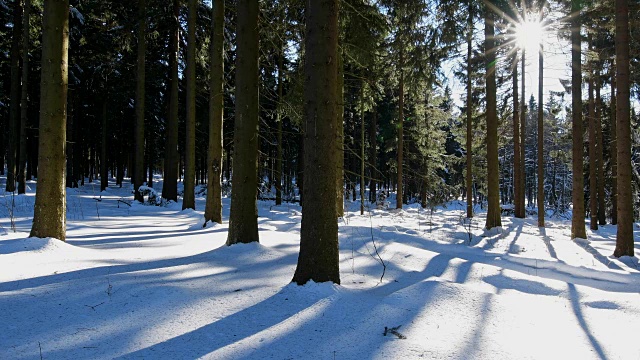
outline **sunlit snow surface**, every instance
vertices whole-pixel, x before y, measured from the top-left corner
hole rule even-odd
[[[640,359],[640,275],[637,258],[611,259],[615,241],[615,226],[604,226],[597,232],[589,232],[589,241],[571,242],[569,220],[549,219],[545,230],[537,228],[535,216],[522,220],[504,216],[502,229],[483,232],[484,214],[480,209],[470,228],[464,224],[464,205],[455,203],[429,211],[412,204],[403,210],[374,209],[360,217],[357,203],[347,203],[348,215],[340,221],[340,247],[341,285],[311,284],[301,287],[290,283],[297,262],[301,209],[296,205],[274,206],[272,202],[259,202],[260,244],[224,246],[228,227],[229,199],[223,199],[224,223],[203,227],[204,197],[197,198],[196,211],[181,211],[181,203],[164,206],[127,205],[117,200],[133,200],[129,188],[110,188],[101,194],[97,183],[68,191],[67,241],[28,238],[36,184],[30,182],[28,195],[0,197],[0,359],[51,359],[194,359],[517,359]],[[10,212],[12,208],[17,232],[11,230]],[[376,249],[387,267],[381,282],[383,271]]]

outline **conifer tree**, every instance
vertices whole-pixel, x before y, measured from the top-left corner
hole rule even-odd
[[[65,177],[66,108],[67,100],[68,66],[69,0],[45,0],[43,16],[41,89],[40,121],[39,128],[39,149],[38,190],[36,194],[33,222],[30,237],[49,237],[65,240],[66,234],[66,202]]]

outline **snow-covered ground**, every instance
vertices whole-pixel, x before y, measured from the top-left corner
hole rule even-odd
[[[349,212],[340,223],[341,285],[311,284],[301,287],[290,284],[297,262],[301,208],[295,205],[274,206],[272,202],[259,202],[260,244],[225,246],[230,199],[224,199],[224,224],[203,227],[204,198],[197,198],[197,211],[181,211],[181,203],[160,207],[118,202],[133,197],[128,189],[110,188],[101,194],[97,183],[68,191],[67,241],[29,238],[36,183],[30,183],[27,196],[0,195],[0,359],[189,359],[194,358],[239,359],[640,359],[640,272],[637,258],[612,259],[616,227],[607,225],[589,236],[589,241],[571,242],[569,222],[548,220],[546,229],[537,228],[535,219],[503,218],[503,229],[485,234],[483,213],[465,225],[462,203],[429,211],[412,204],[403,210],[372,210],[360,217],[357,203],[347,203]],[[17,232],[11,229],[11,209]]]

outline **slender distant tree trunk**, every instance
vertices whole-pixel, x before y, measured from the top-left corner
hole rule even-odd
[[[598,209],[597,184],[598,180],[597,175],[596,152],[596,141],[594,91],[594,78],[593,65],[591,62],[588,66],[589,75],[588,82],[588,137],[589,145],[588,149],[589,155],[589,201],[590,223],[590,230],[598,230],[598,219],[597,215]],[[591,42],[591,35],[588,36],[589,49],[592,49]]]
[[[611,196],[611,225],[617,225],[617,124],[616,115],[617,117],[616,104],[617,101],[616,96],[616,73],[615,64],[612,64],[611,69],[611,96],[610,100],[611,116],[611,141],[610,146],[612,183]]]
[[[107,125],[107,107],[108,103],[106,98],[103,99],[102,107],[101,146],[100,176],[101,182],[100,188],[103,192],[108,186],[108,172],[107,149],[108,130]]]
[[[138,0],[138,14],[139,18],[138,29],[137,68],[135,112],[136,116],[135,129],[135,153],[133,181],[134,187],[134,199],[140,202],[144,201],[143,195],[137,189],[144,184],[144,145],[145,126],[144,122],[145,108],[145,71],[146,35],[146,7],[145,0]]]
[[[195,147],[195,116],[196,108],[195,104],[196,84],[196,58],[196,34],[197,0],[188,0],[188,15],[187,28],[188,26],[186,76],[187,80],[186,113],[186,122],[185,159],[184,195],[182,209],[195,209],[195,172],[196,168]]]
[[[305,132],[305,205],[302,209],[302,221],[300,247],[300,252],[293,282],[302,285],[310,281],[340,283],[339,264],[338,227],[336,219],[335,192],[337,161],[336,156],[327,156],[326,149],[335,148],[337,100],[337,62],[330,60],[337,57],[338,25],[338,0],[315,0],[307,2],[306,14],[307,18],[305,40],[306,57],[305,66],[304,108]]]
[[[30,26],[30,16],[31,0],[25,0],[22,24],[22,83],[21,90],[20,113],[19,145],[18,172],[18,194],[24,194],[26,191],[26,173],[27,151],[27,133],[26,133],[28,117],[28,84],[29,66]]]
[[[584,190],[583,167],[583,138],[581,89],[582,87],[581,51],[581,37],[580,33],[581,23],[581,0],[571,0],[572,12],[574,15],[571,19],[572,89],[572,174],[573,178],[572,191],[572,199],[573,203],[571,239],[579,238],[586,239],[585,218]]]
[[[276,205],[281,205],[282,201],[282,185],[283,163],[282,125],[283,119],[282,115],[283,89],[283,78],[284,64],[283,66],[284,50],[283,41],[281,40],[279,44],[278,63],[278,81],[277,90],[278,94],[277,117],[276,121],[277,123],[277,148],[275,172],[276,201]]]
[[[337,124],[336,128],[338,141],[336,145],[337,156],[338,160],[337,164],[338,168],[338,174],[336,178],[336,186],[337,190],[336,195],[336,200],[337,216],[340,217],[344,216],[344,195],[345,191],[344,186],[344,168],[345,164],[344,157],[344,66],[343,57],[344,55],[341,46],[338,46],[337,59],[338,63],[337,68],[337,92],[338,100],[336,119]]]
[[[67,109],[66,132],[66,139],[69,145],[66,149],[66,187],[71,188],[77,187],[76,176],[78,166],[76,157],[78,157],[77,152],[78,147],[76,139],[77,137],[77,124],[74,124],[73,107],[72,105],[73,91],[69,89],[67,95],[68,108]]]
[[[65,160],[67,86],[68,72],[68,42],[69,26],[68,22],[69,6],[69,0],[45,0],[43,16],[42,55],[41,84],[41,97],[39,135],[39,162],[40,166],[38,184],[35,201],[33,222],[30,237],[49,237],[65,240],[66,224]]]
[[[377,108],[374,104],[373,110],[372,119],[369,129],[369,138],[370,146],[369,150],[370,166],[370,194],[369,198],[371,203],[374,204],[377,200],[377,183],[375,179],[377,175],[377,123]]]
[[[543,97],[543,72],[544,68],[543,49],[542,44],[540,44],[539,57],[539,67],[538,90],[538,137],[537,135],[538,169],[537,173],[538,177],[537,201],[538,203],[538,227],[545,227],[545,203],[544,180],[544,170],[545,166],[544,155],[544,126]]]
[[[629,9],[628,0],[616,0],[616,32],[615,36],[616,50],[616,76],[617,86],[616,93],[617,97],[616,110],[618,150],[617,161],[618,173],[617,183],[618,197],[617,201],[618,209],[617,213],[618,217],[616,247],[614,253],[614,257],[629,256],[634,256],[633,215],[633,198],[631,178],[632,174],[631,155],[630,95],[629,66],[630,55],[629,44]]]
[[[486,76],[486,99],[487,135],[486,139],[487,151],[487,171],[488,203],[487,216],[485,228],[490,229],[501,226],[501,212],[499,200],[499,170],[498,147],[498,136],[497,132],[498,124],[497,114],[495,60],[496,60],[494,32],[494,15],[491,9],[487,5],[485,0],[485,46]]]
[[[208,173],[207,196],[205,210],[205,224],[209,221],[213,221],[220,224],[222,223],[222,205],[221,198],[222,192],[221,183],[222,167],[223,145],[223,116],[224,100],[223,96],[224,78],[224,1],[220,0],[213,1],[212,34],[210,52],[210,87],[209,110],[209,138],[208,161],[207,165]]]
[[[522,49],[521,70],[521,108],[519,113],[520,117],[520,140],[519,145],[520,157],[519,178],[520,184],[519,193],[515,195],[519,198],[518,202],[520,207],[518,213],[520,218],[525,218],[526,216],[525,188],[527,187],[526,174],[526,118],[526,114],[527,108],[525,92],[525,74],[526,52],[524,48]]]
[[[169,110],[166,128],[166,140],[164,166],[164,179],[162,193],[162,197],[167,200],[173,201],[177,201],[178,154],[178,103],[179,96],[178,89],[178,65],[180,25],[179,21],[180,5],[180,0],[173,0],[173,13],[171,21],[171,35],[169,47],[169,65],[170,69],[169,78]]]
[[[400,74],[399,81],[399,100],[398,123],[397,127],[398,131],[397,136],[397,189],[396,208],[402,209],[403,205],[403,131],[404,109],[404,73],[403,69],[404,63],[404,58],[403,49],[400,50],[399,63]]]
[[[514,59],[514,65],[512,70],[513,82],[513,130],[514,152],[514,168],[513,172],[514,176],[514,214],[516,218],[524,218],[525,216],[521,203],[524,200],[520,197],[523,186],[521,177],[522,157],[520,131],[520,106],[518,88],[519,84],[518,79],[518,73],[517,50]]]
[[[258,37],[258,0],[238,0],[237,11],[238,16],[237,23],[236,90],[236,117],[234,139],[233,177],[229,226],[227,245],[259,241],[257,219],[256,191],[257,187],[258,129],[259,102],[258,77],[259,68],[258,63],[259,52]]]
[[[365,177],[365,123],[364,100],[364,88],[365,84],[363,80],[361,83],[360,96],[360,101],[361,105],[360,114],[361,125],[360,132],[361,137],[360,146],[361,151],[360,154],[360,197],[361,201],[360,206],[360,212],[362,216],[364,213]]]
[[[467,36],[467,81],[466,85],[467,89],[466,112],[466,190],[467,212],[467,218],[473,218],[473,191],[472,152],[472,116],[473,112],[472,89],[472,57],[473,21],[473,3],[469,0],[469,8]]]
[[[19,155],[18,152],[19,139],[20,117],[21,83],[21,70],[20,66],[22,25],[22,0],[14,0],[13,19],[12,43],[10,59],[11,67],[10,106],[9,129],[9,144],[7,158],[8,171],[7,173],[6,192],[12,192],[16,190],[17,160]]]
[[[604,150],[603,145],[602,114],[600,74],[599,67],[597,68],[595,80],[595,114],[596,136],[596,146],[597,150],[596,155],[596,173],[598,181],[597,186],[598,210],[598,219],[599,225],[605,225],[606,223],[605,203],[604,182],[604,171],[603,154]]]

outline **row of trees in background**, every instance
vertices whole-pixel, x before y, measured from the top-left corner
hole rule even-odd
[[[162,198],[175,201],[182,195],[183,208],[195,208],[196,185],[207,183],[206,221],[221,222],[221,195],[231,180],[231,210],[228,243],[258,241],[256,198],[319,203],[323,209],[303,206],[303,218],[317,218],[320,223],[303,222],[302,239],[318,231],[329,235],[337,250],[337,227],[325,222],[343,214],[343,198],[360,199],[362,213],[366,202],[375,202],[379,193],[396,191],[396,207],[419,200],[424,208],[466,196],[468,217],[472,217],[474,204],[488,204],[486,228],[500,227],[502,208],[513,203],[516,217],[525,217],[528,205],[539,209],[539,226],[544,226],[545,208],[560,216],[572,208],[572,237],[585,237],[586,197],[592,229],[608,221],[619,226],[617,256],[633,254],[632,223],[639,205],[632,194],[640,184],[635,160],[640,152],[630,136],[637,134],[638,120],[628,104],[633,94],[638,99],[638,18],[627,18],[631,10],[625,0],[595,1],[584,7],[579,1],[551,3],[540,1],[490,1],[384,0],[374,3],[365,0],[313,1],[308,5],[318,7],[317,19],[299,1],[215,0],[210,4],[197,0],[138,0],[137,6],[94,0],[57,4],[56,9],[67,6],[68,46],[68,63],[68,97],[58,106],[66,106],[66,126],[57,137],[66,138],[66,158],[51,159],[60,149],[47,150],[46,114],[53,114],[47,104],[60,100],[46,97],[45,89],[53,70],[45,66],[47,23],[49,0],[0,0],[1,40],[0,68],[3,91],[0,99],[1,127],[10,129],[2,139],[1,169],[7,168],[6,190],[24,193],[27,181],[38,176],[38,194],[45,188],[49,165],[65,168],[67,188],[100,179],[103,190],[111,177],[120,187],[128,177],[136,188],[153,185],[154,174],[163,174]],[[524,87],[525,63],[513,36],[517,24],[530,13],[566,13],[559,30],[572,44],[572,80],[563,80],[567,91],[551,94],[548,99],[528,97]],[[447,78],[454,74],[467,86],[462,108],[457,108]],[[333,33],[315,40],[314,25],[324,34],[336,16],[336,54],[328,47]],[[321,85],[335,90],[336,109],[314,105],[316,101],[334,102]],[[308,253],[337,259],[337,252],[311,248]],[[335,170],[316,177],[310,169],[326,168],[335,162]],[[64,204],[55,203],[55,219],[64,218]],[[315,118],[336,118],[331,124],[308,123]],[[335,85],[321,77],[334,70]],[[588,99],[582,99],[583,77],[588,85]],[[333,133],[332,141],[310,132]],[[337,280],[333,271],[322,275],[324,280]],[[583,141],[583,128],[589,128],[588,141]],[[134,191],[136,200],[144,201],[142,192]],[[50,236],[64,238],[63,228]],[[611,97],[600,96],[607,85]],[[477,31],[482,20],[484,33]]]

